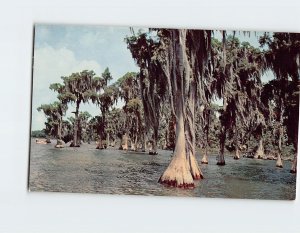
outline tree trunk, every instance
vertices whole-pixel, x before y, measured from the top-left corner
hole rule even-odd
[[[238,134],[237,129],[235,129],[235,152],[234,159],[236,160],[240,159],[240,153],[239,149]]]
[[[110,145],[110,137],[109,133],[107,133],[107,137],[106,142],[107,147],[111,146]]]
[[[166,150],[168,146],[167,145],[169,140],[168,136],[169,134],[169,130],[168,123],[165,131],[165,139],[163,147],[164,150]]]
[[[293,173],[297,173],[297,151],[296,154],[294,156],[294,160],[293,160],[290,172]]]
[[[62,119],[60,119],[58,127],[58,133],[57,144],[56,142],[55,148],[63,148],[65,143],[63,142],[62,137]]]
[[[145,152],[147,147],[147,144],[146,135],[144,132],[143,136],[142,147],[141,151],[142,149],[142,152]]]
[[[221,125],[220,142],[220,151],[217,157],[217,165],[223,166],[224,165],[225,165],[224,151],[225,149],[226,133],[227,129],[225,125]],[[223,98],[223,111],[225,112],[227,108],[227,100],[226,93],[225,91]],[[224,56],[226,56],[226,53],[224,53]],[[226,62],[226,59],[223,61]]]
[[[137,136],[136,135],[134,136],[133,137],[131,141],[131,149],[132,151],[136,151],[137,149]]]
[[[186,188],[190,187],[194,187],[193,177],[191,173],[195,164],[194,153],[189,153],[187,156],[186,150],[193,152],[193,140],[189,144],[189,148],[186,148],[185,127],[187,113],[191,118],[190,106],[186,106],[185,100],[189,97],[191,82],[199,77],[199,73],[193,73],[189,62],[189,57],[187,53],[188,48],[186,46],[187,30],[183,29],[177,30],[170,30],[170,39],[168,47],[168,52],[167,67],[170,68],[165,70],[167,75],[168,83],[169,87],[172,92],[171,99],[171,106],[176,118],[176,133],[175,148],[173,157],[168,167],[159,180],[159,182],[165,184],[177,187],[182,187]],[[191,59],[195,62],[194,54],[193,53]]]
[[[208,164],[208,156],[207,158],[208,154],[209,140],[209,135],[210,119],[210,109],[207,114],[207,111],[206,113],[206,117],[207,123],[205,131],[205,143],[204,154],[201,161],[201,164]]]
[[[201,164],[208,164],[208,146],[206,145],[204,149],[204,153],[203,157],[201,161]]]
[[[293,142],[295,151],[294,160],[293,160],[290,172],[293,173],[297,173],[297,154],[298,148],[297,150],[298,144],[298,125],[297,123],[297,127],[294,128],[295,132],[294,134],[294,138]]]
[[[160,178],[159,183],[165,184],[171,186],[183,188],[194,187],[193,178],[189,169],[188,169],[186,156],[185,137],[184,125],[183,106],[183,100],[181,95],[177,96],[176,119],[176,141],[174,154],[172,159],[168,167]]]
[[[97,145],[96,149],[103,149],[104,147],[103,148],[102,134],[102,129],[100,129],[98,142]]]
[[[187,106],[185,121],[185,125],[186,145],[186,152],[188,164],[188,166],[192,175],[193,179],[199,179],[203,178],[203,175],[198,165],[198,163],[195,156],[195,141],[196,143],[195,134],[195,83],[192,82],[190,85],[189,96]]]
[[[263,143],[263,139],[262,134],[259,140],[259,145],[255,153],[254,158],[257,159],[263,159],[261,158],[265,157]]]
[[[278,153],[276,164],[276,167],[283,168],[283,163],[282,162],[281,155],[282,154]]]
[[[73,141],[70,146],[73,147],[78,147],[80,146],[78,142],[78,126],[79,122],[78,118],[79,114],[79,106],[80,104],[77,100],[76,107],[75,115],[74,128],[73,137]]]
[[[157,152],[157,147],[158,133],[158,129],[155,125],[155,127],[153,127],[153,132],[154,130],[152,141],[152,147],[150,151],[149,152],[150,155],[155,155],[159,154]]]
[[[283,166],[283,165],[281,157],[281,136],[279,136],[279,149],[280,147],[277,157],[276,167],[282,168]],[[280,130],[281,132],[281,129]]]
[[[124,143],[123,150],[126,150],[127,152],[128,148],[128,136],[127,131],[124,135]]]
[[[210,119],[210,111],[209,109],[207,113],[206,111],[206,117],[207,123],[205,131],[205,144],[204,153],[203,157],[201,161],[201,164],[208,164],[208,156],[207,158],[208,154],[209,140],[209,135]]]
[[[116,145],[116,138],[114,138],[111,144],[112,147],[115,147]]]
[[[119,150],[123,150],[123,135],[120,139],[120,141]]]
[[[220,151],[217,158],[217,165],[221,165],[221,166],[225,165],[224,151],[225,149],[226,133],[225,127],[223,126],[221,130],[223,131],[221,131],[220,140]]]
[[[281,157],[282,153],[282,147],[283,131],[283,100],[281,97],[280,102],[280,113],[279,126],[279,130],[278,147],[278,154],[277,158],[276,167],[278,167],[282,168],[283,166]]]

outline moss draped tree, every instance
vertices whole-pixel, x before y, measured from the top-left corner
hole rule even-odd
[[[56,83],[53,84],[49,87],[59,93],[58,98],[65,104],[71,103],[75,103],[75,111],[73,111],[75,120],[74,119],[73,132],[73,140],[70,146],[78,147],[80,146],[80,142],[78,138],[79,120],[78,120],[80,108],[80,103],[87,103],[90,99],[90,93],[93,87],[93,80],[95,76],[94,71],[83,70],[82,72],[73,73],[69,76],[65,76],[61,77],[63,81],[63,85]]]
[[[63,148],[64,144],[62,140],[62,134],[63,120],[62,118],[65,113],[68,107],[64,104],[56,101],[57,102],[55,102],[51,104],[43,104],[39,107],[36,109],[39,111],[43,111],[47,119],[47,122],[45,123],[46,127],[46,133],[51,136],[54,136],[57,140],[57,144],[54,146],[57,148]]]
[[[266,68],[268,68],[274,73],[275,77],[280,84],[280,88],[277,89],[278,105],[278,115],[277,119],[279,124],[278,135],[278,160],[275,166],[282,167],[282,160],[281,162],[282,150],[283,131],[284,123],[284,113],[287,109],[287,97],[287,89],[289,84],[289,80],[291,80],[295,88],[297,87],[299,81],[300,75],[300,33],[275,33],[271,36],[269,33],[265,33],[260,39],[261,46],[266,46],[265,54]],[[293,166],[294,168],[297,161],[297,157],[295,155]],[[298,144],[294,143],[296,152],[297,150],[297,145]],[[298,125],[298,117],[295,122],[295,124]],[[293,168],[290,170],[294,170]]]

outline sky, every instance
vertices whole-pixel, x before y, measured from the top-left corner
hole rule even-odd
[[[49,89],[50,84],[58,82],[62,83],[61,76],[67,76],[75,72],[79,72],[83,70],[93,70],[99,76],[108,66],[113,78],[111,84],[128,72],[138,71],[138,68],[133,60],[125,42],[124,38],[131,35],[130,27],[91,26],[79,25],[55,25],[37,24],[35,27],[33,75],[32,115],[32,130],[39,130],[44,128],[44,123],[46,119],[43,112],[38,112],[37,109],[41,104],[48,104],[56,101],[57,94]],[[247,41],[255,47],[259,47],[258,38],[262,33],[251,33],[250,36],[237,32],[236,35],[241,41]],[[82,104],[79,111],[88,111],[94,116],[100,114],[100,110],[95,105],[89,104]],[[263,76],[264,83],[274,77],[271,73],[267,74]],[[67,113],[67,117],[72,116],[71,112],[75,109],[74,105],[70,104]],[[221,33],[215,32],[214,37],[221,39]],[[138,27],[133,29],[137,31]]]
[[[127,72],[138,71],[138,68],[134,62],[124,40],[127,35],[131,35],[129,27],[85,26],[61,25],[35,25],[34,55],[32,111],[32,130],[38,130],[44,128],[44,123],[46,119],[43,113],[36,110],[41,104],[55,102],[57,94],[49,89],[51,83],[62,82],[61,76],[67,76],[75,72],[79,72],[83,70],[94,70],[97,75],[101,75],[105,68],[109,67],[111,73],[113,78],[112,83],[122,76]],[[93,115],[99,114],[100,110],[92,104],[81,104],[80,111],[88,111]],[[71,116],[71,111],[74,111],[75,105],[69,105],[67,116]]]

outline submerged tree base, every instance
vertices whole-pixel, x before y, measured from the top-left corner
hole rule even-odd
[[[283,164],[282,161],[281,156],[282,155],[278,154],[276,165],[276,167],[283,168]]]
[[[201,164],[208,164],[208,160],[206,155],[204,155],[201,161]]]
[[[222,166],[226,165],[225,164],[225,161],[221,161],[219,162],[218,160],[217,165]]]
[[[193,175],[192,176],[194,180],[197,180],[204,179],[204,177],[202,173],[199,174]]]
[[[57,141],[57,145],[56,143],[55,148],[64,148],[65,144],[63,140],[58,139]]]
[[[179,183],[175,180],[163,180],[160,178],[158,182],[164,185],[172,187],[181,188],[187,189],[191,189],[195,188],[195,187],[194,183],[187,183],[177,184]]]
[[[158,152],[154,151],[149,151],[149,155],[158,155]]]
[[[80,147],[80,145],[76,144],[78,145],[74,145],[73,142],[70,144],[70,147]]]

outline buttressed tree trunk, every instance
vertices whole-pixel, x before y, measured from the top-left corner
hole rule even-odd
[[[64,147],[64,143],[62,139],[62,119],[60,119],[58,127],[58,132],[57,145],[56,143],[55,148],[62,148]]]
[[[171,44],[169,48],[170,52],[173,57],[170,61],[172,63],[169,77],[172,84],[172,91],[173,97],[172,101],[174,101],[173,106],[175,111],[176,121],[176,141],[174,153],[173,157],[167,169],[162,175],[159,180],[160,183],[165,184],[176,187],[184,187],[182,188],[194,187],[194,183],[192,175],[189,166],[188,168],[189,161],[187,160],[186,149],[185,126],[185,104],[184,100],[186,96],[184,82],[190,80],[191,72],[190,68],[188,65],[186,50],[186,36],[187,30],[182,29],[178,30],[170,30],[170,40]]]
[[[124,135],[124,143],[123,150],[126,150],[127,152],[128,148],[128,136],[127,131]]]
[[[102,114],[101,123],[100,122],[99,133],[99,137],[96,149],[104,149],[103,141],[104,133],[105,127],[104,129],[105,121],[105,111],[103,110],[101,110]]]
[[[277,156],[276,167],[282,168],[283,166],[281,156],[279,152]]]
[[[195,140],[196,142],[195,135],[195,84],[191,83],[189,92],[189,96],[187,106],[185,123],[186,145],[187,156],[188,166],[192,175],[193,179],[199,179],[203,178],[203,175],[198,165],[195,155]]]
[[[153,128],[154,130],[152,142],[152,147],[150,151],[149,152],[150,155],[156,155],[158,154],[157,149],[158,132],[158,129],[155,125]]]
[[[264,152],[263,141],[263,137],[261,136],[259,140],[259,145],[255,153],[254,158],[259,159],[263,158],[265,156]]]
[[[176,117],[177,121],[176,126],[176,142],[175,146],[174,155],[171,162],[168,167],[159,180],[160,183],[165,184],[176,187],[182,187],[186,188],[190,187],[194,187],[193,178],[190,171],[188,167],[188,162],[186,158],[186,154],[184,124],[182,96],[180,95],[177,99],[177,104]]]
[[[99,132],[99,136],[97,145],[96,149],[103,149],[103,144],[102,137],[103,137],[102,133],[102,129],[100,129]]]
[[[204,149],[204,154],[202,159],[201,162],[203,164],[208,164],[208,148],[206,145]]]
[[[137,149],[137,137],[138,136],[134,135],[131,141],[131,149],[132,151],[136,151]]]

